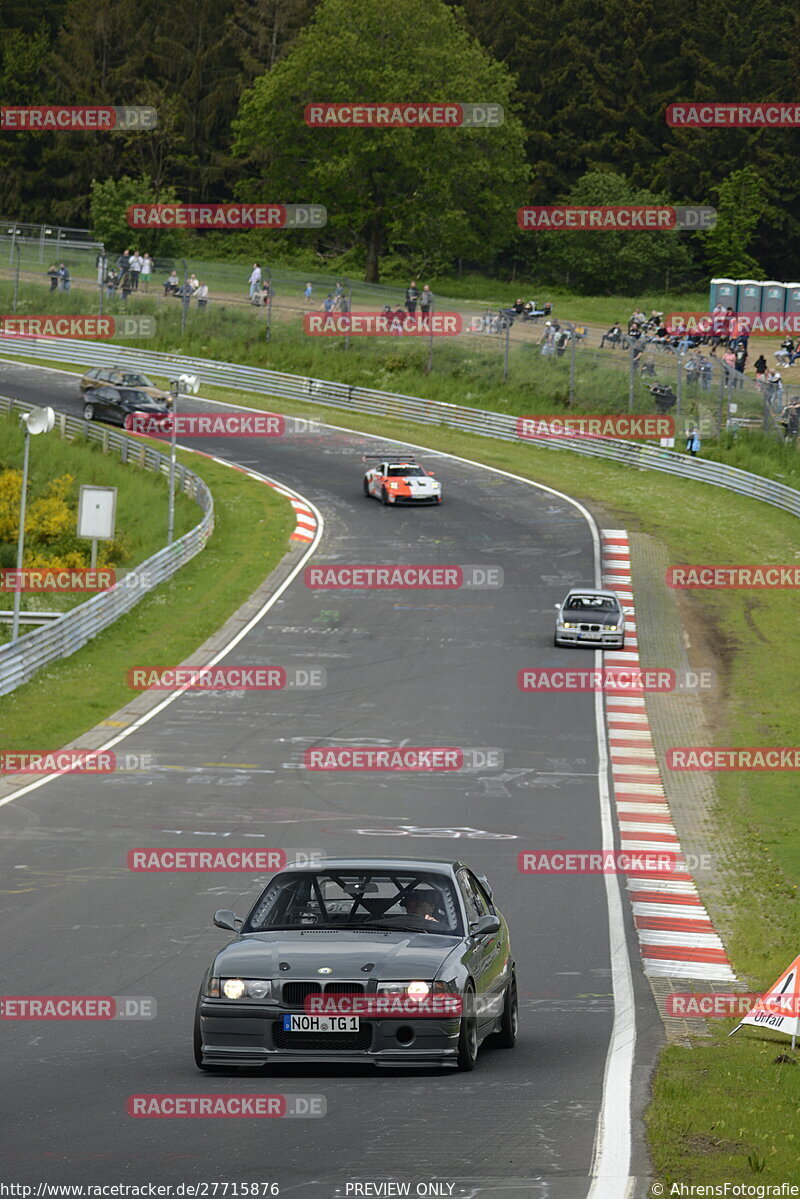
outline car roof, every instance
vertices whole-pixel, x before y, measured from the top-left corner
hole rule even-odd
[[[572,587],[567,594],[567,597],[577,594],[586,595],[592,595],[600,597],[611,598],[618,601],[619,597],[614,591],[606,589],[600,589],[593,587]]]
[[[451,873],[465,865],[461,860],[447,859],[403,858],[387,858],[372,857],[368,858],[334,858],[326,859],[317,866],[287,865],[286,870],[298,871],[307,870],[343,870],[350,869],[375,870],[385,869],[404,870],[411,869]]]

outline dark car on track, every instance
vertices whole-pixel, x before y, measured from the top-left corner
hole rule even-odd
[[[141,413],[151,417],[162,417],[165,421],[169,418],[170,410],[164,402],[155,399],[138,389],[103,385],[84,393],[83,416],[85,420],[98,420],[128,428],[132,427],[133,418],[136,413]]]
[[[114,367],[97,367],[86,370],[79,380],[79,388],[82,393],[107,385],[124,388],[135,388],[154,398],[170,405],[171,401],[170,393],[158,387],[144,374],[138,371],[126,369],[120,366]]]
[[[615,592],[591,587],[583,588],[578,587],[570,590],[562,602],[555,605],[556,615],[554,638],[555,647],[573,644],[588,644],[600,648],[610,648],[623,649],[625,640],[625,612]]]
[[[270,880],[243,921],[227,910],[215,912],[215,926],[237,932],[236,938],[216,955],[204,977],[197,1003],[194,1034],[195,1061],[203,1069],[309,1062],[370,1063],[381,1066],[453,1065],[464,1071],[473,1069],[480,1044],[488,1037],[504,1048],[514,1046],[518,1022],[517,978],[506,921],[494,905],[488,881],[459,860],[373,859],[332,859],[317,867],[287,867]]]

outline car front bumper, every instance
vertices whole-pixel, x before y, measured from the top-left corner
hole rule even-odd
[[[373,1064],[377,1066],[419,1066],[456,1063],[460,1020],[456,1018],[425,1017],[416,1019],[360,1017],[360,1032],[351,1034],[313,1033],[283,1033],[283,1015],[300,1014],[298,1010],[276,1005],[238,1004],[202,999],[199,1006],[199,1019],[203,1064],[232,1067],[261,1066],[273,1062],[331,1062]]]
[[[578,630],[569,630],[556,627],[555,636],[558,643],[564,645],[575,644],[588,645],[597,648],[623,648],[625,636],[624,630],[613,633],[595,633]]]

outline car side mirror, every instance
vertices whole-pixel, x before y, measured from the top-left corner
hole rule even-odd
[[[501,921],[497,915],[487,914],[480,917],[476,923],[470,925],[470,932],[472,936],[477,938],[496,933],[500,931],[501,925]]]
[[[558,603],[555,603],[554,606],[555,609],[558,609],[562,606]]]
[[[236,932],[239,926],[243,923],[242,919],[237,917],[235,913],[231,910],[220,909],[215,912],[213,919],[213,923],[216,927]]]

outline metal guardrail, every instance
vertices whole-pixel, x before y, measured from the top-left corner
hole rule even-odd
[[[611,439],[567,438],[557,440],[521,437],[517,434],[517,418],[511,415],[246,366],[165,353],[73,340],[31,339],[0,337],[0,351],[21,356],[97,366],[115,365],[123,356],[128,367],[171,377],[185,372],[200,376],[202,383],[431,425],[450,428],[505,441],[534,444],[554,451],[565,450],[614,461],[639,469],[655,470],[721,487],[800,516],[800,492],[774,481],[741,469],[644,444]]]
[[[5,695],[29,680],[44,665],[72,654],[134,606],[149,591],[172,576],[183,565],[203,549],[214,527],[213,496],[203,480],[181,464],[176,465],[176,489],[184,492],[197,502],[204,514],[200,523],[171,545],[163,548],[129,572],[111,589],[97,594],[51,622],[0,648],[0,695]],[[100,426],[58,412],[55,422],[63,437],[71,433],[101,443],[105,451],[117,449],[123,462],[133,462],[142,467],[169,476],[169,457],[134,439]],[[0,396],[0,412],[31,411],[32,405]]]

